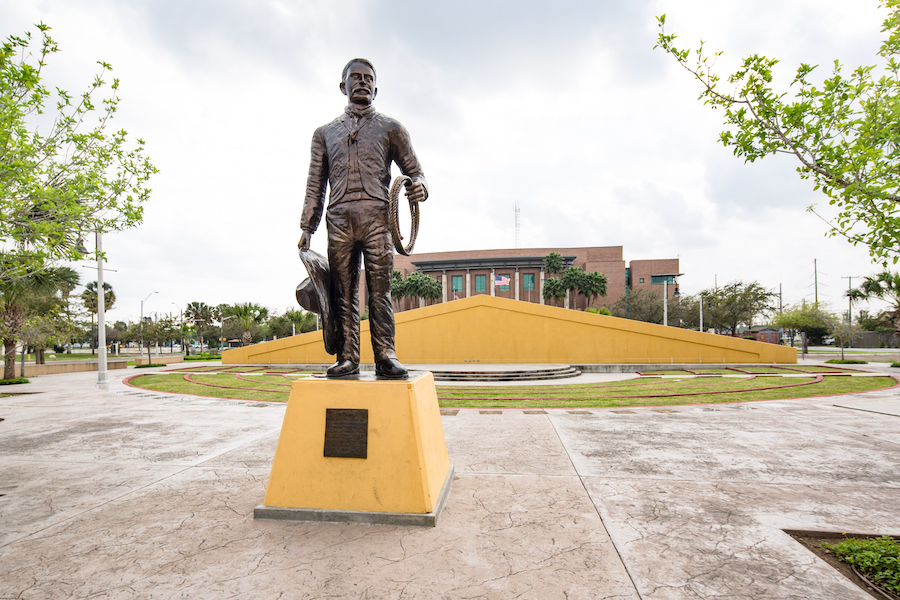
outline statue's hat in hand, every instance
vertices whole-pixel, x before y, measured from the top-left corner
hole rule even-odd
[[[336,354],[338,347],[335,323],[332,317],[331,286],[331,279],[328,261],[325,257],[311,250],[300,250],[300,257],[309,275],[296,289],[296,298],[301,307],[320,316],[322,324],[325,349],[330,354]]]

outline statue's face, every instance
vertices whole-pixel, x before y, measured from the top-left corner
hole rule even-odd
[[[341,82],[340,87],[342,94],[347,95],[351,103],[370,105],[374,99],[377,92],[375,85],[375,75],[372,69],[366,65],[361,63],[353,63],[348,71],[345,79]]]

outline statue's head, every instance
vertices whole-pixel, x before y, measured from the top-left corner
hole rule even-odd
[[[362,58],[354,58],[344,67],[340,89],[342,93],[346,95],[351,103],[358,104],[370,105],[377,94],[375,69],[371,62]]]

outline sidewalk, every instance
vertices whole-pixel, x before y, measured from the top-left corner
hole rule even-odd
[[[449,453],[457,474],[448,507],[436,529],[377,526],[253,521],[253,507],[261,503],[285,405],[176,396],[127,388],[121,381],[132,369],[112,372],[109,392],[95,388],[96,372],[37,377],[27,388],[38,393],[0,399],[0,563],[0,599],[11,598],[311,598],[668,599],[870,598],[784,533],[783,529],[900,534],[900,417],[888,413],[899,395],[896,390],[850,396],[724,405],[626,409],[464,410],[442,416]],[[878,412],[838,407],[862,402]]]

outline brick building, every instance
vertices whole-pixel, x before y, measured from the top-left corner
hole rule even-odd
[[[544,279],[548,277],[543,268],[543,258],[556,251],[564,257],[565,267],[576,266],[588,272],[597,271],[608,277],[607,296],[596,298],[594,306],[610,306],[625,294],[627,289],[654,288],[662,294],[665,275],[679,273],[679,259],[631,260],[626,267],[622,246],[605,247],[555,248],[538,248],[482,250],[414,254],[410,256],[395,255],[394,268],[406,276],[415,271],[434,277],[442,284],[442,298],[436,302],[443,302],[484,294],[543,304],[544,300],[541,292]],[[565,305],[580,309],[586,308],[588,300],[579,294],[572,292]],[[398,303],[400,311],[420,306],[419,299],[405,298]],[[509,278],[509,285],[493,285],[497,276]],[[675,292],[673,277],[669,276],[669,297]],[[366,311],[364,294],[361,294],[361,310]]]

